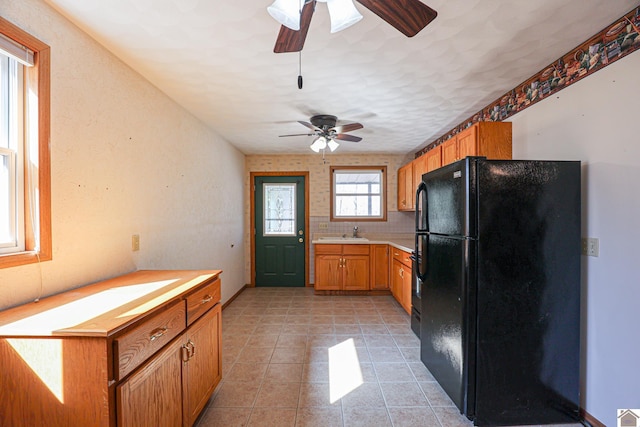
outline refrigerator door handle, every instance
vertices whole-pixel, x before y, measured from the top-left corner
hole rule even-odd
[[[429,229],[428,220],[428,208],[427,187],[423,180],[421,181],[416,191],[416,201],[415,205],[416,211],[416,217],[415,252],[417,258],[420,254],[420,262],[416,262],[416,274],[421,281],[425,280],[427,273],[426,269],[427,265],[428,247],[427,242],[429,238],[428,233]],[[419,243],[422,238],[422,251],[419,251],[420,247]]]
[[[425,282],[428,273],[427,268],[428,248],[429,233],[418,236],[416,236],[416,240],[419,238],[423,239],[422,250],[422,254],[419,261],[421,262],[416,262],[416,272],[419,279],[423,282]]]
[[[415,212],[415,227],[416,231],[426,232],[429,230],[428,223],[427,209],[428,205],[427,196],[427,187],[424,182],[420,182],[416,191]],[[421,194],[423,196],[421,199]]]

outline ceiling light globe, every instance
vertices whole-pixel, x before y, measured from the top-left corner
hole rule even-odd
[[[268,12],[278,23],[298,32],[300,29],[300,5],[298,0],[275,0],[272,5],[266,8]]]
[[[316,139],[312,144],[310,148],[316,153],[326,148],[327,146],[327,139],[321,136]]]
[[[331,34],[347,28],[352,25],[360,21],[363,17],[356,8],[352,0],[327,0],[327,6],[330,14],[331,26]]]
[[[328,142],[328,144],[327,145],[331,152],[332,152],[339,147],[339,143],[332,139]]]

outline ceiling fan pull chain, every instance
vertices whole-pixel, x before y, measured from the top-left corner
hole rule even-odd
[[[298,84],[298,88],[301,89],[302,89],[303,85],[303,78],[301,74],[301,51],[299,51],[299,67]]]

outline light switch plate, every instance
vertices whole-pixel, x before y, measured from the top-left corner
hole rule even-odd
[[[599,238],[592,238],[588,237],[586,238],[582,238],[582,247],[581,249],[582,255],[588,256],[599,257]]]
[[[132,235],[132,251],[139,251],[140,247],[140,236],[136,234],[134,235]]]
[[[324,223],[319,223],[318,226],[319,229],[328,229],[328,223],[322,222]]]

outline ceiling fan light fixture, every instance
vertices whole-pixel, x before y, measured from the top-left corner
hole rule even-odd
[[[327,146],[327,139],[321,136],[314,140],[310,147],[313,151],[317,153],[321,151],[319,150],[324,150]]]
[[[340,144],[336,141],[333,139],[331,139],[327,144],[327,145],[331,152],[335,151],[339,146]]]
[[[267,9],[268,13],[279,23],[295,31],[300,31],[300,4],[298,0],[275,0]]]
[[[329,11],[331,23],[331,33],[335,33],[347,28],[360,21],[363,17],[356,8],[352,0],[327,0],[327,6]]]

